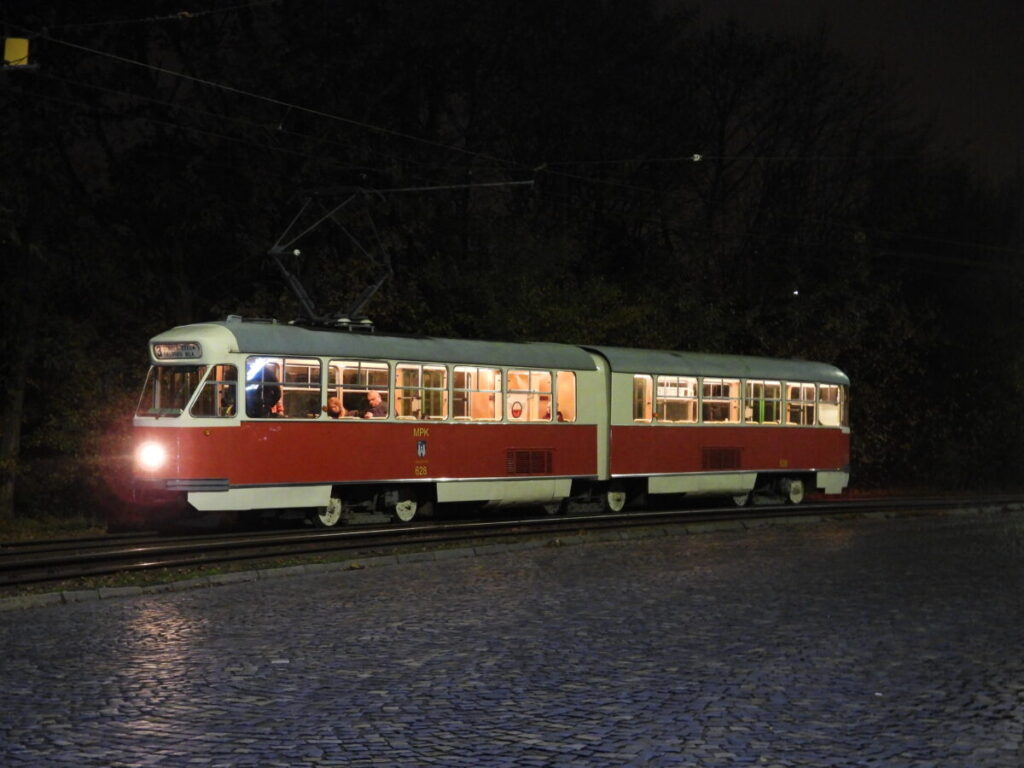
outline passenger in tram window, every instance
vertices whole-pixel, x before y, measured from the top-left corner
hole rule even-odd
[[[228,384],[223,387],[221,399],[221,416],[227,417],[231,417],[235,415],[235,384]]]
[[[550,398],[542,396],[539,403],[539,416],[538,420],[543,421],[551,421],[551,403]]]
[[[264,369],[263,400],[269,416],[284,416],[284,409],[282,395],[282,389],[277,383],[281,381],[278,365],[274,363],[269,363]]]
[[[323,409],[330,418],[338,419],[343,413],[341,401],[338,397],[330,397]]]
[[[283,411],[281,400],[282,393],[277,372],[277,366],[271,362],[264,366],[261,377],[246,387],[246,406],[248,416],[257,418],[280,415]]]
[[[380,393],[374,390],[369,390],[366,395],[363,402],[357,410],[352,414],[359,418],[385,418],[387,415],[387,406],[383,401]]]

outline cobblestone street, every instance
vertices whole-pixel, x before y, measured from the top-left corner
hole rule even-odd
[[[180,592],[0,612],[0,764],[52,766],[785,766],[1014,767],[1024,764],[1024,514],[814,523],[558,547],[251,582]]]

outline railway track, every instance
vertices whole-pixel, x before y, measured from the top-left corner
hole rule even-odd
[[[357,556],[487,542],[528,537],[555,537],[645,526],[694,526],[712,523],[769,523],[780,518],[838,517],[869,513],[904,512],[961,508],[1024,508],[1023,496],[988,496],[968,498],[908,498],[728,508],[647,511],[618,514],[571,513],[559,516],[375,526],[356,526],[327,530],[293,530],[164,537],[145,535],[0,544],[0,589],[9,594],[13,588],[119,574],[167,569],[221,566],[246,561],[300,560],[309,556]]]

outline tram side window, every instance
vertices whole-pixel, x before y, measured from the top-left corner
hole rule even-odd
[[[798,383],[788,382],[786,388],[786,423],[790,425],[802,425],[809,426],[815,424],[815,385],[811,383]]]
[[[705,378],[702,382],[702,421],[706,423],[732,423],[740,421],[739,396],[740,392],[738,380],[715,379]]]
[[[320,413],[320,361],[316,359],[265,357],[254,356],[247,359],[245,388],[246,394],[246,414],[253,418],[281,417],[288,418],[317,418]]]
[[[658,421],[670,423],[695,423],[697,419],[697,379],[692,377],[674,376],[657,376],[657,385],[656,412]]]
[[[226,418],[238,416],[236,395],[237,385],[237,368],[233,365],[220,364],[211,366],[200,392],[190,411],[192,417],[203,417]]]
[[[447,416],[448,403],[447,380],[447,368],[439,365],[399,364],[396,369],[395,399],[397,417],[403,419],[444,420]]]
[[[551,406],[552,402],[552,374],[547,371],[525,370],[508,370],[507,375],[507,416],[510,421],[519,422],[547,422],[552,420]]]
[[[342,404],[342,416],[349,418],[365,418],[368,412],[371,417],[385,418],[389,412],[389,368],[387,363],[372,361],[340,361],[334,360],[329,363],[328,376],[328,397],[338,397]],[[375,405],[378,396],[381,402]]]
[[[831,426],[845,425],[846,410],[845,405],[845,388],[839,385],[819,385],[818,390],[819,399],[818,404],[818,417],[820,425]]]
[[[455,420],[492,421],[500,419],[502,394],[501,389],[501,369],[481,368],[466,366],[456,366],[453,371],[452,413]]]
[[[321,365],[318,359],[290,359],[285,359],[285,376],[282,391],[282,403],[283,415],[290,418],[317,418],[321,415],[320,402],[320,377]]]
[[[558,371],[556,375],[557,398],[556,421],[569,423],[576,421],[577,413],[576,373],[569,371]]]
[[[780,381],[762,381],[748,380],[746,384],[745,401],[745,418],[748,423],[769,424],[777,424],[781,422],[782,386]]]
[[[247,359],[245,388],[246,396],[246,415],[252,418],[262,418],[282,415],[280,381],[282,362],[281,358],[251,357]]]
[[[634,375],[633,386],[633,420],[636,422],[650,422],[652,418],[652,379],[650,375]]]

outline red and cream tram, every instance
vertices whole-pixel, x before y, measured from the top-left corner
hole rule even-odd
[[[330,526],[361,512],[386,513],[406,522],[436,502],[481,502],[493,505],[542,504],[553,510],[571,499],[599,499],[611,511],[651,494],[676,493],[731,496],[742,503],[754,492],[773,493],[798,503],[810,488],[836,495],[846,487],[849,475],[848,377],[827,364],[745,357],[541,343],[498,343],[319,329],[231,317],[224,321],[182,326],[158,335],[149,342],[152,364],[136,414],[135,496],[139,502],[171,502],[196,511],[304,511],[317,525]]]

